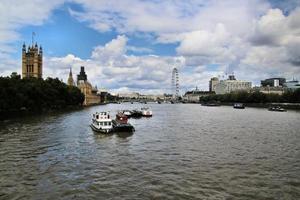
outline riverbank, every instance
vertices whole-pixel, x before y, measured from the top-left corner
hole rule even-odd
[[[84,106],[65,106],[67,107],[56,109],[52,109],[34,110],[36,111],[23,109],[18,110],[4,111],[0,112],[0,121],[8,120],[11,119],[15,119],[33,116],[45,115],[54,113],[56,114],[68,112],[72,111],[76,111],[81,110],[85,108]]]
[[[20,118],[33,116],[49,114],[54,114],[52,113],[58,114],[62,113],[62,114],[67,112],[83,110],[83,109],[95,106],[104,105],[106,105],[110,103],[108,102],[104,103],[102,103],[92,104],[84,106],[79,105],[77,106],[68,106],[55,109],[46,109],[35,111],[26,110],[26,109],[15,110],[3,112],[0,111],[0,121],[4,121],[4,120]]]
[[[274,106],[279,106],[286,109],[295,110],[300,110],[300,103],[245,103],[243,104],[247,107],[266,108],[268,108]],[[228,103],[222,102],[224,103],[220,103],[220,105],[233,106],[234,103],[237,103],[235,102]]]

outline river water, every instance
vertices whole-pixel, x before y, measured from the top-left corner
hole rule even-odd
[[[140,108],[143,104],[129,104],[125,103],[91,107],[79,111],[31,117],[0,122],[0,199],[300,199],[300,112],[290,111],[285,113],[271,112],[265,109],[249,108],[238,110],[228,106],[216,107],[206,107],[196,104],[147,104],[153,111],[153,118],[130,119],[136,130],[133,135],[95,135],[89,127],[92,112],[104,110],[113,113],[120,109]]]

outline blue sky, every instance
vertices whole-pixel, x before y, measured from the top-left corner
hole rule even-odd
[[[171,74],[173,67],[177,67],[179,71],[181,92],[197,87],[207,91],[209,79],[214,76],[222,76],[228,73],[233,73],[240,79],[252,81],[254,85],[259,84],[261,79],[276,76],[280,76],[290,79],[294,77],[300,78],[300,49],[299,20],[300,14],[299,1],[293,0],[284,1],[274,0],[250,0],[240,1],[228,0],[222,1],[214,0],[208,1],[200,0],[194,1],[190,0],[184,1],[175,0],[157,1],[127,0],[122,1],[62,0],[54,0],[47,2],[40,0],[12,1],[4,0],[0,2],[0,66],[0,76],[8,75],[13,71],[20,72],[21,47],[23,43],[30,44],[32,31],[36,33],[35,40],[44,47],[44,77],[53,76],[66,80],[70,66],[76,75],[81,65],[85,66],[89,80],[92,84],[117,92],[138,91],[144,93],[161,93],[170,91]]]
[[[34,31],[35,35],[34,40],[44,46],[46,50],[46,56],[64,56],[71,52],[75,55],[85,59],[89,58],[94,47],[98,45],[103,45],[107,43],[118,36],[119,33],[114,30],[107,32],[100,32],[93,29],[88,26],[88,23],[80,22],[71,16],[67,9],[73,9],[77,11],[82,11],[82,7],[80,5],[72,3],[66,3],[59,8],[53,11],[50,18],[43,23],[43,25],[23,27],[20,32],[25,43],[30,44],[32,40],[32,34]],[[150,53],[163,56],[172,56],[176,55],[175,47],[178,45],[174,44],[159,44],[152,40],[154,36],[149,33],[144,36],[141,32],[140,35],[130,34],[128,44],[140,48],[147,48],[150,50],[145,52],[128,51],[129,54],[138,55],[144,55]],[[14,45],[20,46],[23,41],[19,41]],[[19,56],[20,52],[14,56]]]

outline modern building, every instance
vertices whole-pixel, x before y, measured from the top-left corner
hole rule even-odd
[[[242,91],[240,90],[249,91],[251,90],[252,83],[248,81],[238,80],[233,76],[235,75],[229,75],[228,79],[226,80],[222,80],[215,86],[215,90],[216,94],[224,94],[236,91]]]
[[[84,99],[83,105],[87,106],[89,105],[98,104],[102,101],[101,100],[99,95],[97,95],[97,89],[92,87],[92,85],[88,82],[86,73],[83,66],[81,66],[81,68],[80,72],[77,76],[77,86],[81,91],[84,95],[85,97],[85,101]]]
[[[42,46],[38,47],[37,42],[35,45],[29,46],[26,52],[26,46],[24,42],[22,50],[22,78],[30,78],[28,77],[42,78],[43,64],[43,53]]]
[[[300,88],[300,84],[298,80],[291,80],[293,81],[289,81],[284,84],[285,87],[290,90],[295,90]]]
[[[75,86],[75,82],[74,82],[72,74],[72,69],[70,68],[69,76],[67,82],[68,85],[71,86]]]
[[[284,78],[268,78],[270,79],[261,80],[261,86],[264,87],[270,86],[271,87],[275,87],[284,86],[284,85],[286,81],[286,79]]]
[[[209,84],[209,91],[211,92],[215,91],[215,88],[218,83],[219,83],[219,79],[216,77],[214,77],[210,79]]]

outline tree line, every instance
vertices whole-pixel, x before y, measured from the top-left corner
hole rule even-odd
[[[48,78],[44,80],[36,78],[27,78],[21,79],[20,75],[15,74],[17,73],[12,73],[11,77],[0,77],[0,113],[5,113],[22,111],[24,110],[32,112],[37,112],[45,110],[56,110],[64,108],[70,106],[75,106],[82,105],[84,100],[84,96],[78,88],[73,86],[69,86],[64,83],[57,78]]]
[[[227,103],[237,102],[244,103],[300,103],[300,89],[298,89],[293,91],[289,90],[285,91],[282,95],[276,94],[266,94],[258,91],[252,92],[243,91],[233,92],[226,94],[216,94],[205,96],[200,97],[200,101],[203,102],[208,102],[217,101]]]

